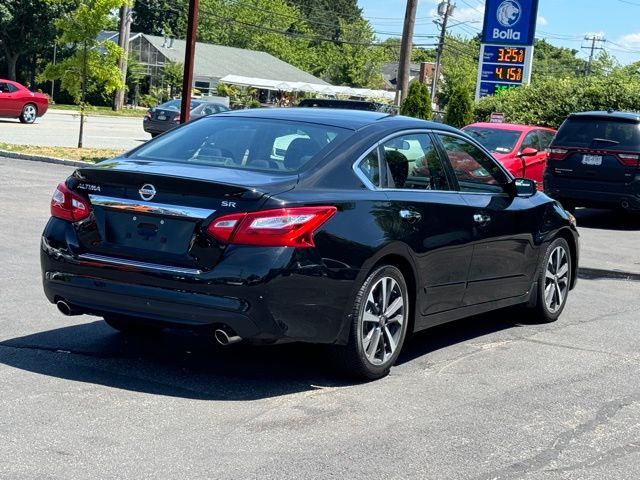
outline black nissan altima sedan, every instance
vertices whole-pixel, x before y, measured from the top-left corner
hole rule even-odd
[[[225,345],[243,340],[255,343],[296,341],[331,344],[346,371],[368,379],[386,375],[396,360],[408,334],[439,324],[507,306],[542,323],[557,320],[576,281],[579,245],[574,218],[556,202],[537,190],[532,180],[514,179],[484,148],[462,132],[441,124],[375,112],[322,109],[265,109],[222,113],[190,122],[119,157],[79,169],[56,188],[51,203],[51,216],[41,239],[41,262],[45,295],[65,314],[97,314],[118,331],[142,333],[169,326],[205,330]]]

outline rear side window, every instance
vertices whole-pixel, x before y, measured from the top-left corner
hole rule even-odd
[[[378,153],[378,149],[374,148],[362,161],[358,167],[361,173],[376,187],[380,186],[380,169]]]
[[[334,142],[339,142],[351,135],[352,131],[336,127],[271,119],[239,118],[212,116],[204,118],[176,129],[148,143],[130,154],[129,158],[154,160],[227,167],[227,168],[261,170],[277,172],[291,172],[299,170],[313,158],[325,151]]]
[[[572,147],[628,150],[636,151],[640,150],[640,125],[635,122],[631,122],[620,119],[613,119],[597,117],[573,117],[566,120],[559,129],[554,142],[555,145]]]
[[[540,130],[538,131],[540,138],[541,144],[541,148],[544,149],[548,149],[553,140],[555,135],[555,133],[554,132],[545,130]]]

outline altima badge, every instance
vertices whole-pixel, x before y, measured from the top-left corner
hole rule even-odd
[[[144,200],[147,201],[151,200],[155,197],[156,193],[156,191],[155,187],[151,184],[144,184],[139,190],[140,197]]]

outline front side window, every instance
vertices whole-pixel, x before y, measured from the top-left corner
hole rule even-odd
[[[323,152],[334,142],[339,141],[351,135],[352,131],[337,127],[269,119],[211,116],[197,121],[174,130],[146,144],[130,154],[130,158],[219,166],[237,169],[251,169],[285,173],[299,170],[313,158]]]
[[[392,188],[425,190],[435,190],[446,191],[451,189],[441,160],[429,134],[424,133],[418,134],[407,134],[396,137],[384,143],[383,149],[388,175],[388,186]]]
[[[540,151],[541,149],[539,138],[536,131],[530,131],[526,136],[522,143],[521,148],[523,150],[526,148],[532,148],[536,150]]]
[[[502,185],[506,183],[507,178],[495,161],[474,145],[463,139],[443,134],[439,136],[456,177],[461,191],[479,193],[500,193],[504,192]]]

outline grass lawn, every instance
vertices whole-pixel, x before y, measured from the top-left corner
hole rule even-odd
[[[130,109],[123,109],[119,111],[113,111],[110,107],[96,106],[87,107],[87,114],[90,115],[122,116],[129,117],[143,117],[147,110],[147,108]],[[56,104],[52,104],[48,107],[51,109],[66,110],[80,112],[79,106],[75,105]]]
[[[72,147],[57,147],[39,146],[19,145],[0,142],[0,150],[4,150],[14,152],[52,157],[63,159],[92,162],[97,162],[120,155],[125,150],[86,148],[80,149]]]

